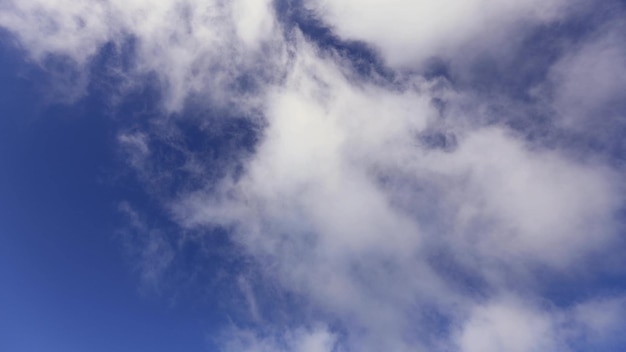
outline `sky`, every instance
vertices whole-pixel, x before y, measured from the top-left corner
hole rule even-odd
[[[529,352],[623,351],[626,345],[626,45],[626,2],[619,0],[416,0],[163,0],[0,0],[0,349],[7,352],[76,351],[364,352],[368,351]]]

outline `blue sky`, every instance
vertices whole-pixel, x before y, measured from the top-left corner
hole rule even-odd
[[[146,1],[10,0],[0,4],[0,282],[0,350],[14,352],[49,351],[207,351],[244,352],[457,351],[622,351],[626,345],[625,199],[626,143],[626,6],[623,1],[503,0],[388,1],[194,0]]]
[[[126,177],[122,186],[115,185],[120,163],[115,154],[114,136],[117,125],[102,109],[96,97],[72,106],[49,105],[42,96],[44,73],[30,67],[13,47],[2,47],[2,180],[1,185],[2,263],[0,271],[4,284],[0,301],[2,313],[0,335],[2,349],[8,351],[58,351],[79,350],[108,351],[112,350],[127,351],[147,349],[160,350],[205,350],[203,329],[211,326],[211,320],[182,305],[172,310],[169,299],[141,293],[132,264],[126,256],[117,233],[125,225],[117,210],[117,202],[129,197],[141,202],[143,196],[131,178]]]

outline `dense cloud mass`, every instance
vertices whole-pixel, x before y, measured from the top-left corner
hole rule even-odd
[[[72,76],[57,86],[67,104],[80,99],[90,81],[91,65],[106,48],[114,53],[106,72],[117,80],[113,94],[119,99],[145,85],[157,85],[160,112],[150,121],[120,131],[118,141],[128,164],[182,233],[201,232],[203,244],[215,229],[225,230],[240,254],[259,269],[232,277],[248,312],[248,322],[226,327],[217,340],[223,351],[287,351],[310,352],[367,351],[457,351],[466,352],[615,350],[624,340],[626,304],[624,292],[603,283],[602,277],[623,277],[624,169],[626,118],[626,9],[623,2],[504,0],[389,1],[191,0],[147,1],[11,0],[0,4],[0,23],[33,62],[54,72],[53,62],[65,62]],[[175,255],[152,230],[141,256],[148,280],[156,280]],[[132,217],[136,231],[143,229],[130,204],[120,208]],[[280,310],[291,319],[279,319],[268,311]],[[296,297],[293,307],[283,301],[286,294]],[[197,147],[205,137],[212,150]],[[178,161],[173,163],[163,154],[174,153]]]

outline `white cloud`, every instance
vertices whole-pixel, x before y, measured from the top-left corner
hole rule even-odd
[[[625,331],[626,317],[626,298],[620,296],[607,298],[602,297],[578,304],[571,309],[564,317],[565,322],[574,322],[569,326],[572,334],[582,337],[583,341],[594,343],[605,341],[618,340]]]
[[[272,35],[276,24],[273,20],[272,7],[272,2],[269,0],[236,0],[233,4],[232,16],[236,31],[239,37],[246,45],[254,48]]]
[[[543,351],[578,351],[604,345],[609,346],[616,341],[621,341],[619,335],[624,332],[624,297],[618,297],[593,299],[576,304],[569,308],[560,308],[539,305],[530,299],[525,301],[517,297],[506,295],[484,304],[479,304],[472,308],[464,322],[456,333],[456,342],[459,350],[463,352],[485,351],[505,351],[520,352]]]
[[[513,351],[518,352],[545,351],[576,351],[594,349],[600,346],[616,346],[624,340],[620,336],[624,331],[624,311],[626,307],[624,297],[602,298],[593,299],[575,304],[569,308],[559,308],[539,305],[532,301],[524,301],[516,297],[508,295],[474,307],[457,333],[456,339],[459,350],[465,352]]]
[[[246,277],[242,275],[240,275],[237,280],[237,283],[246,301],[248,307],[248,311],[251,317],[255,322],[260,323],[262,319],[261,313],[258,306],[256,298],[251,285]]]
[[[145,222],[144,218],[127,202],[121,202],[118,208],[120,212],[127,216],[131,227],[120,232],[122,242],[127,252],[135,261],[135,265],[134,269],[139,275],[142,285],[153,290],[159,290],[163,282],[163,278],[176,256],[176,252],[161,229],[150,228]]]
[[[550,351],[563,350],[563,346],[558,346],[555,333],[556,325],[549,314],[510,299],[491,302],[484,306],[478,306],[471,311],[469,320],[465,323],[459,337],[459,347],[462,352],[488,352],[505,351],[517,352]]]
[[[216,0],[207,1],[193,0],[189,1],[177,0],[156,2],[141,0],[76,1],[70,0],[27,0],[4,3],[0,12],[0,26],[6,28],[17,37],[34,61],[41,63],[51,56],[70,58],[82,75],[88,75],[90,61],[104,45],[110,43],[120,48],[129,40],[133,42],[132,65],[130,71],[119,73],[130,82],[143,79],[145,75],[155,74],[161,82],[164,95],[163,106],[168,113],[182,110],[186,99],[195,94],[211,99],[215,103],[229,104],[237,96],[237,105],[245,109],[242,98],[233,88],[229,88],[237,77],[249,69],[262,76],[258,70],[268,69],[268,65],[261,66],[258,62],[264,62],[270,57],[281,53],[280,43],[270,43],[272,31],[276,30],[268,1],[254,2],[255,8],[250,8],[250,2],[238,1],[231,4]],[[261,43],[267,44],[261,53]],[[268,60],[270,70],[275,69]]]
[[[482,255],[502,258],[506,262],[528,261],[566,267],[589,252],[602,247],[615,233],[614,215],[619,206],[620,196],[616,178],[608,168],[592,163],[586,165],[573,162],[553,151],[531,150],[520,141],[498,129],[486,129],[471,133],[461,142],[457,152],[430,154],[427,164],[453,180],[447,196],[452,197],[451,202],[456,205],[455,232],[467,237],[459,240],[472,244]]]
[[[553,105],[560,117],[559,121],[564,127],[575,130],[602,129],[610,128],[611,124],[624,117],[623,107],[626,96],[626,49],[622,44],[622,39],[626,31],[626,23],[620,18],[614,20],[598,29],[591,35],[568,52],[550,69],[550,80],[553,87]]]
[[[496,38],[521,22],[539,22],[551,20],[558,17],[564,2],[559,0],[540,1],[536,0],[511,1],[503,0],[455,0],[433,1],[421,0],[417,1],[397,0],[388,1],[374,0],[340,0],[336,1],[310,0],[306,3],[334,28],[337,34],[346,39],[361,40],[376,46],[392,66],[414,66],[433,56],[447,56],[464,52],[474,44],[480,45],[486,41]]]
[[[223,351],[228,352],[340,352],[336,347],[336,337],[325,328],[321,327],[310,329],[304,329],[302,328],[277,334],[269,334],[266,336],[260,336],[254,332],[248,330],[234,329],[224,336]]]
[[[107,3],[103,2],[60,0],[47,1],[27,0],[3,2],[0,14],[0,25],[15,33],[26,50],[28,50],[35,60],[44,60],[46,55],[57,54],[69,56],[81,64],[96,53],[105,42],[120,34],[119,29],[112,22]]]
[[[560,309],[535,305],[538,286],[552,284],[532,275],[535,269],[555,275],[574,275],[593,254],[609,252],[617,237],[616,214],[624,202],[618,171],[599,162],[576,157],[561,148],[547,149],[494,122],[486,127],[484,121],[495,120],[476,93],[456,89],[451,82],[408,75],[391,82],[370,81],[354,74],[346,58],[331,50],[321,50],[297,31],[284,34],[270,1],[173,1],[157,3],[137,0],[96,2],[28,0],[1,5],[0,24],[16,35],[34,60],[45,60],[46,55],[63,55],[85,68],[104,43],[135,39],[134,65],[127,77],[156,74],[165,90],[163,105],[167,112],[181,111],[190,95],[207,99],[206,104],[233,104],[256,119],[262,114],[265,127],[252,154],[240,160],[244,170],[202,187],[184,188],[159,197],[182,228],[204,229],[219,226],[232,230],[232,239],[259,267],[264,276],[301,298],[319,314],[340,327],[345,334],[335,333],[330,327],[302,328],[315,319],[304,316],[301,326],[273,329],[247,277],[233,277],[245,299],[251,320],[263,327],[257,331],[234,329],[220,342],[226,351],[297,351],[301,352],[370,351],[459,350],[464,352],[509,350],[522,352],[565,349],[573,335],[609,330],[616,324],[603,313],[614,307],[593,301]],[[329,22],[340,37],[364,40],[378,48],[392,65],[407,66],[434,55],[455,56],[472,45],[491,49],[502,38],[524,32],[515,28],[561,17],[563,2],[529,0],[514,2],[487,0],[428,2],[333,1],[307,1],[307,5]],[[592,111],[620,94],[623,56],[616,37],[602,35],[563,57],[550,73],[556,90],[553,107],[563,116]],[[186,157],[191,154],[165,121],[165,128],[119,134],[118,140],[145,183],[158,178],[151,166],[162,159],[150,147],[165,139]],[[142,258],[147,281],[156,281],[176,254],[160,233],[144,227],[130,207],[124,207],[138,231],[147,234]],[[259,80],[263,89],[241,92],[232,86],[245,74]],[[424,141],[427,134],[439,135],[447,147]],[[188,162],[194,174],[202,174],[207,168]],[[590,95],[580,88],[587,82],[595,89]],[[502,114],[520,113],[505,105]],[[441,100],[447,109],[436,109],[435,99]]]
[[[502,129],[458,125],[449,133],[457,133],[458,145],[454,150],[432,149],[420,143],[417,137],[437,121],[437,112],[428,102],[430,83],[419,81],[402,89],[388,90],[370,83],[348,81],[340,61],[330,63],[303,42],[291,72],[285,83],[266,96],[268,127],[255,155],[248,162],[246,174],[237,181],[225,181],[219,194],[198,192],[182,198],[172,206],[180,222],[186,226],[236,225],[235,239],[287,288],[305,296],[318,307],[363,334],[348,337],[348,347],[359,351],[431,349],[432,331],[417,324],[433,308],[453,320],[465,314],[476,314],[461,339],[464,350],[501,349],[503,341],[516,337],[520,351],[534,351],[558,340],[560,331],[551,332],[552,316],[544,323],[541,311],[526,311],[523,307],[493,306],[475,312],[473,299],[430,266],[429,251],[442,244],[458,261],[482,278],[490,289],[509,291],[515,286],[536,284],[525,273],[536,267],[567,271],[578,266],[581,259],[607,247],[615,233],[614,214],[619,207],[621,195],[612,171],[600,165],[573,160],[562,153],[533,147]],[[402,201],[406,189],[426,188],[445,205],[437,207],[417,191]],[[515,285],[508,284],[512,274],[517,278]],[[533,325],[529,330],[518,330],[518,326]],[[545,332],[549,337],[536,336]]]
[[[134,134],[125,133],[118,136],[118,140],[123,149],[127,153],[127,157],[132,167],[140,170],[145,167],[146,160],[150,154],[150,150],[148,144],[148,136],[143,133],[139,132]]]

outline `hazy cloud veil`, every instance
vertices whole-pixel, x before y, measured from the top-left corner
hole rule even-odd
[[[623,277],[624,173],[626,118],[626,7],[623,2],[508,0],[383,1],[377,0],[233,0],[100,0],[10,0],[0,3],[0,23],[34,63],[48,69],[50,60],[59,60],[71,67],[73,84],[54,87],[66,93],[64,102],[79,100],[90,80],[92,62],[108,47],[119,57],[107,68],[116,81],[115,94],[122,96],[145,84],[158,85],[160,113],[149,123],[120,131],[118,141],[130,165],[182,232],[226,229],[241,254],[260,268],[253,275],[233,277],[249,312],[249,323],[226,327],[218,339],[223,351],[461,351],[465,352],[614,350],[625,343],[626,303],[624,292],[603,282],[602,277]],[[188,141],[188,133],[212,136],[223,142],[223,150],[212,159]],[[239,119],[254,136],[247,139],[240,134],[216,136],[217,126]],[[163,158],[158,144],[167,144],[183,160],[173,169]],[[163,270],[175,255],[169,247],[161,263],[149,258],[151,270]],[[271,281],[275,291],[257,298],[256,281]],[[281,308],[298,317],[277,322],[268,311]],[[291,312],[281,301],[286,293],[295,297],[301,308]],[[178,179],[169,190],[163,180]],[[192,130],[179,127],[188,118]],[[127,203],[121,209],[136,214]]]

